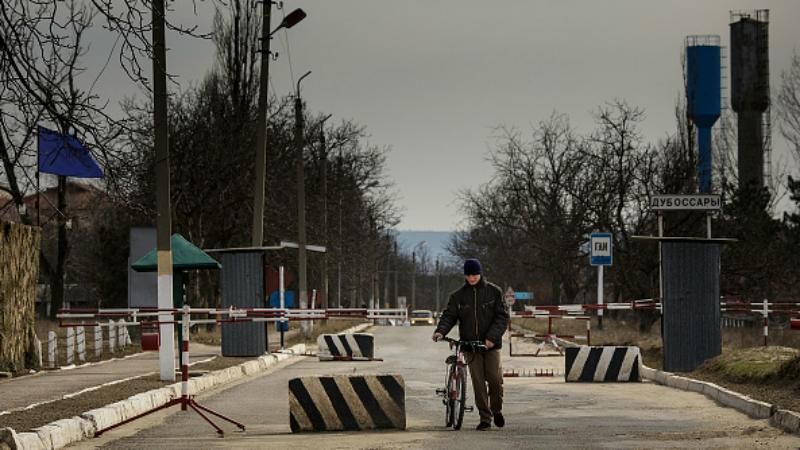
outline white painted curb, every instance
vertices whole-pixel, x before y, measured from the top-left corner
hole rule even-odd
[[[770,420],[771,425],[778,427],[793,433],[800,434],[800,413],[789,410],[779,409],[775,413]]]
[[[724,406],[731,407],[753,418],[760,419],[770,419],[771,424],[791,432],[800,433],[800,414],[786,410],[779,410],[772,404],[754,399],[709,382],[700,381],[644,366],[642,372],[642,376],[663,385],[678,389],[700,393]],[[778,416],[779,411],[783,412]]]
[[[42,450],[59,449],[84,439],[93,437],[96,431],[113,425],[162,405],[172,399],[180,396],[180,382],[168,386],[134,395],[128,399],[85,412],[79,416],[68,419],[59,420],[40,427],[31,432],[16,433],[12,428],[0,428],[0,450],[8,449],[13,450]],[[281,361],[306,352],[306,344],[297,344],[282,353],[262,356],[254,360],[224,369],[217,370],[189,380],[189,390],[193,395],[223,384],[264,371]]]

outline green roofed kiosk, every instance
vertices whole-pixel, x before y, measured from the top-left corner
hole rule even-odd
[[[173,265],[173,306],[180,309],[183,305],[185,292],[184,287],[184,272],[188,270],[218,270],[222,268],[221,264],[195,245],[185,239],[182,235],[176,233],[171,236],[171,241]],[[131,265],[132,269],[138,272],[157,272],[156,249],[153,249]],[[181,327],[177,325],[178,335],[178,342],[182,342]]]

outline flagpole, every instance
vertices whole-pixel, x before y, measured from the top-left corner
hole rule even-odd
[[[40,188],[40,149],[37,145],[37,155],[36,178],[36,202],[35,200],[36,208],[37,219],[36,223],[37,227],[41,227],[40,220],[40,197],[41,193]],[[41,140],[41,136],[38,136],[37,139]]]

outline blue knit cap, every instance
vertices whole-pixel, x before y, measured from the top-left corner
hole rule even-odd
[[[481,274],[482,270],[481,264],[479,260],[474,258],[470,258],[465,260],[464,265],[464,275],[477,275]]]

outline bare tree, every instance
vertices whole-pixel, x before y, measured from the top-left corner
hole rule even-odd
[[[793,155],[798,162],[800,162],[800,55],[794,54],[792,60],[789,70],[782,73],[782,83],[778,95],[776,99],[778,116],[780,120],[780,130],[782,134],[792,146]]]

